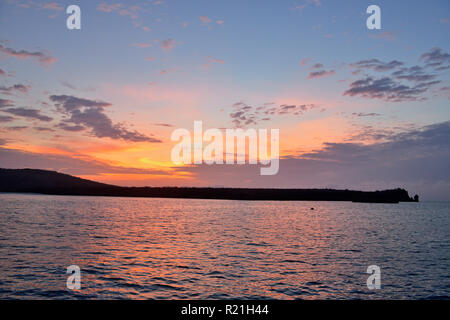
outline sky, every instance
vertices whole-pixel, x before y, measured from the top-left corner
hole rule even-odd
[[[278,1],[234,0],[70,1],[0,0],[0,168],[38,168],[58,171],[97,181],[128,186],[210,186],[299,188],[332,188],[372,190],[402,187],[426,200],[450,200],[450,56],[449,51],[450,1],[403,1],[320,0]],[[171,133],[178,128],[193,129],[194,120],[202,120],[204,128],[280,129],[280,167],[277,175],[261,177],[259,165],[174,165],[170,155],[175,142],[171,140]],[[81,8],[81,30],[68,30],[66,8],[74,3]],[[368,5],[377,4],[381,10],[381,30],[369,30],[366,25]]]

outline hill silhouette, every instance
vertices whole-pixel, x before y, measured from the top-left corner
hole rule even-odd
[[[272,200],[295,201],[305,200],[316,201],[346,201],[380,203],[393,203],[418,201],[418,196],[411,198],[406,190],[400,188],[391,190],[371,191],[338,190],[332,189],[289,189],[245,188],[217,188],[187,187],[123,187],[96,182],[53,171],[33,169],[0,169],[0,192],[31,193],[36,193],[54,195],[112,196],[121,197],[147,197],[170,198],[217,199],[240,200]]]

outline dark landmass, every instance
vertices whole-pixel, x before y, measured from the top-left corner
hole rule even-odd
[[[400,188],[391,190],[373,191],[360,191],[325,189],[285,189],[211,188],[171,187],[123,187],[100,183],[52,171],[32,169],[0,169],[0,192],[29,193],[35,193],[53,195],[111,196],[118,197],[147,197],[170,198],[215,199],[240,200],[272,200],[295,201],[305,200],[312,201],[345,201],[379,203],[418,202],[418,196],[411,198],[406,190]]]

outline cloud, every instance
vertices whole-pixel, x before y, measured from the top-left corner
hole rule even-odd
[[[0,98],[0,108],[13,106],[14,104],[15,103],[11,100],[5,99]]]
[[[43,66],[48,66],[56,62],[57,60],[56,58],[51,56],[48,52],[40,51],[31,52],[31,51],[22,50],[18,51],[11,48],[4,47],[4,46],[0,44],[0,52],[10,57],[13,57],[19,59],[35,59]]]
[[[166,123],[155,123],[152,125],[156,126],[167,127],[174,127],[173,125]]]
[[[105,12],[111,12],[119,10],[122,6],[123,5],[119,3],[113,4],[109,4],[105,2],[103,2],[98,5],[97,10]]]
[[[319,106],[312,104],[280,104],[268,103],[261,105],[263,106],[255,107],[251,106],[243,102],[238,102],[232,105],[233,111],[229,115],[232,120],[233,125],[238,128],[244,127],[250,125],[257,125],[261,121],[269,121],[271,116],[276,116],[291,115],[298,116],[309,110],[317,108]]]
[[[367,98],[373,98],[380,99],[391,102],[414,101],[422,101],[428,99],[424,95],[431,87],[442,82],[438,79],[439,71],[450,69],[450,54],[444,52],[441,48],[435,47],[420,56],[419,60],[425,64],[408,67],[402,62],[397,60],[393,60],[389,62],[384,62],[377,59],[362,60],[349,65],[357,70],[351,73],[358,76],[363,71],[371,70],[379,72],[393,72],[389,75],[386,75],[379,78],[372,76],[366,75],[362,78],[351,83],[349,89],[344,92],[344,95],[353,96],[361,96]],[[435,72],[430,72],[428,68],[433,68]]]
[[[212,59],[211,61],[215,63],[221,64],[225,64],[225,60],[219,59]]]
[[[4,129],[8,130],[9,131],[19,131],[29,128],[26,126],[13,126],[9,127],[5,127]]]
[[[326,77],[334,75],[336,72],[333,70],[325,71],[327,70],[319,70],[321,71],[310,72],[308,78],[308,79],[312,79]]]
[[[220,25],[224,24],[224,20],[216,20],[216,23]]]
[[[353,133],[349,136],[344,139],[345,142],[361,142],[365,143],[372,142],[383,142],[387,141],[392,138],[396,134],[397,134],[399,130],[395,130],[391,128],[381,128],[378,126],[366,125],[359,128]],[[377,114],[353,113],[352,115],[358,117],[365,117],[380,116]],[[401,129],[404,130],[404,128]]]
[[[126,5],[122,3],[110,3],[102,2],[97,6],[97,10],[102,12],[109,13],[113,12],[121,16],[129,17],[135,27],[147,32],[152,31],[148,26],[143,26],[141,21],[138,20],[140,11],[141,12],[145,10],[137,5]]]
[[[2,109],[1,111],[26,118],[35,119],[46,122],[52,121],[54,119],[53,118],[43,115],[40,114],[40,110],[35,109],[19,108],[10,108],[6,109]]]
[[[395,77],[395,78],[400,79],[417,82],[422,82],[434,80],[437,76],[434,74],[427,73],[425,69],[422,67],[418,66],[414,66],[412,67],[406,68],[402,68],[399,70],[391,74]]]
[[[62,122],[57,125],[57,126],[62,129],[66,131],[74,132],[78,132],[82,131],[86,129],[84,126],[80,125],[71,125],[67,123],[63,122]]]
[[[74,90],[78,89],[75,86],[70,83],[66,81],[60,81],[60,82],[64,87]]]
[[[48,10],[56,11],[59,12],[64,10],[64,7],[56,2],[48,2],[40,3],[36,1],[26,0],[9,0],[8,2],[14,4],[19,7],[24,8],[35,8],[39,10],[43,9]],[[56,15],[52,15],[51,18],[52,18]]]
[[[404,65],[404,63],[396,60],[393,60],[389,62],[383,62],[377,59],[371,59],[367,60],[362,60],[355,63],[351,63],[350,66],[360,69],[371,69],[378,72],[389,71],[394,69],[400,66]]]
[[[133,43],[133,46],[141,48],[145,48],[152,47],[152,44],[150,43]]]
[[[352,96],[361,96],[367,98],[375,98],[390,102],[415,101],[425,100],[425,98],[421,96],[432,86],[440,82],[441,81],[422,82],[412,86],[408,86],[389,77],[385,77],[378,79],[369,76],[365,78],[352,82],[349,89],[342,95]]]
[[[445,140],[445,134],[450,134],[450,122],[443,123],[431,125],[421,129],[408,131],[391,136],[387,142],[376,143],[368,145],[356,143],[325,143],[324,148],[313,152],[300,154],[300,158],[324,161],[331,163],[346,164],[344,163],[361,164],[365,162],[369,163],[373,166],[377,160],[384,159],[380,163],[387,165],[395,161],[404,160],[415,157],[420,158],[426,156],[419,151],[427,149],[444,148],[448,154],[449,148],[449,142]]]
[[[317,63],[313,65],[309,68],[312,69],[319,69],[324,67],[324,65],[320,63]]]
[[[168,51],[172,50],[175,46],[175,42],[174,40],[169,38],[169,39],[161,41],[161,48],[166,51]]]
[[[132,6],[128,8],[125,8],[118,10],[118,14],[122,16],[127,16],[133,20],[138,18],[136,11],[139,8],[136,6]]]
[[[33,127],[33,129],[39,132],[54,132],[55,130],[50,128],[44,127]]]
[[[353,116],[361,117],[365,117],[380,116],[380,114],[378,113],[352,113]]]
[[[94,91],[96,90],[95,87],[90,86],[84,87],[78,87],[71,83],[63,80],[64,81],[60,81],[61,85],[72,90],[89,91]]]
[[[133,142],[161,142],[161,140],[153,138],[135,131],[130,131],[121,124],[113,124],[112,120],[104,113],[104,108],[112,105],[106,102],[86,99],[73,96],[63,95],[52,95],[48,98],[55,103],[56,108],[68,117],[59,124],[59,127],[68,131],[80,131],[88,127],[92,134],[99,138],[107,137],[113,139],[120,139]]]
[[[0,86],[0,93],[7,94],[5,95],[10,95],[17,91],[21,93],[28,93],[28,92],[31,87],[32,86],[20,84],[15,84],[17,85],[9,86],[11,87]]]
[[[375,190],[397,188],[406,188],[412,196],[416,193],[420,195],[421,199],[434,200],[450,200],[450,171],[447,166],[450,161],[450,122],[448,121],[389,135],[386,141],[372,144],[348,143],[325,143],[323,148],[310,152],[301,152],[282,157],[280,161],[280,169],[277,175],[271,176],[259,176],[259,166],[251,165],[234,166],[212,165],[200,165],[175,168],[177,170],[193,174],[196,181],[200,181],[207,186],[216,186],[219,180],[221,186],[245,187],[280,188],[329,188],[367,190]]]
[[[61,111],[72,112],[84,107],[93,107],[102,108],[111,106],[113,105],[107,102],[86,99],[80,98],[74,96],[64,95],[53,95],[49,97],[51,101],[55,102],[58,107],[62,107]]]
[[[420,56],[420,60],[424,62],[425,62],[426,66],[431,67],[432,67],[437,71],[445,70],[449,68],[450,64],[450,54],[446,52],[444,52],[441,48],[437,47],[433,47],[430,51],[425,53]]]
[[[159,72],[160,75],[164,75],[172,72],[175,72],[176,69],[175,68],[171,68],[169,69],[164,69]]]
[[[14,118],[9,116],[4,116],[0,115],[0,122],[10,122],[14,120]]]
[[[204,23],[210,23],[211,21],[211,19],[209,17],[205,16],[200,16],[200,20]]]

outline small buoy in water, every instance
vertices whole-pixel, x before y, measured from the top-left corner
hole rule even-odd
[[[314,208],[309,209],[312,210],[314,210]]]

